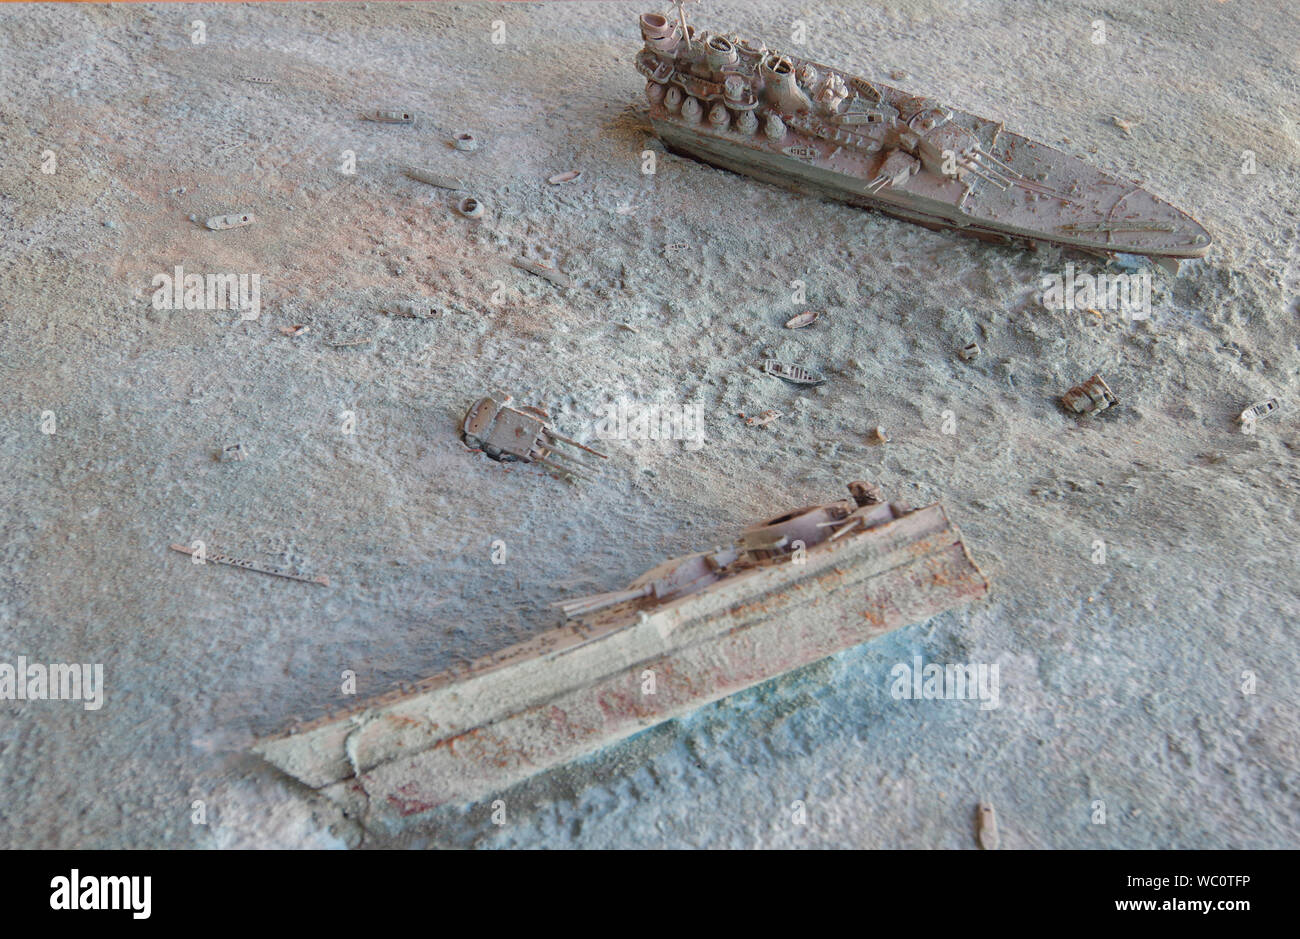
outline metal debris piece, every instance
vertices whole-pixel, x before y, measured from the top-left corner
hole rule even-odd
[[[799,329],[810,325],[814,323],[819,319],[821,314],[817,311],[810,311],[800,313],[788,320],[785,324],[785,328],[790,329]]]
[[[871,431],[871,439],[877,443],[885,443],[889,442],[889,438],[885,430],[882,426],[878,425]]]
[[[206,562],[228,565],[288,579],[328,586],[329,582],[328,577],[305,574],[300,574],[246,560],[209,552],[205,552],[203,556]],[[191,548],[177,544],[171,544],[169,549],[192,556],[196,553]]]
[[[295,324],[293,325],[285,325],[279,327],[279,331],[286,336],[297,337],[310,331],[310,327],[304,324]]]
[[[364,119],[380,123],[399,124],[409,125],[414,123],[414,114],[408,111],[392,109],[371,111],[363,115]]]
[[[547,182],[552,185],[558,185],[578,180],[581,176],[583,172],[576,170],[572,170],[551,176]]]
[[[561,288],[567,288],[571,286],[571,278],[557,269],[522,256],[517,256],[510,261],[514,266],[545,279],[554,285]]]
[[[251,225],[255,220],[255,216],[250,213],[243,214],[233,214],[210,217],[203,222],[209,230],[226,230]]]
[[[364,337],[340,341],[330,340],[326,344],[335,348],[340,348],[357,346],[366,344],[374,340],[373,335]]]
[[[407,166],[402,169],[407,176],[421,182],[440,188],[451,190],[464,190],[468,188],[465,182],[458,177],[446,175],[422,168],[411,166]]]
[[[755,416],[745,417],[745,423],[749,426],[765,426],[783,417],[782,413],[772,409],[768,409]]]
[[[976,815],[976,821],[977,839],[980,847],[985,850],[995,850],[999,848],[1000,840],[995,811],[991,803],[982,803],[977,804]]]
[[[224,446],[220,454],[220,460],[223,462],[229,462],[244,461],[247,456],[247,451],[241,443]]]
[[[733,544],[664,561],[624,588],[558,603],[567,622],[467,665],[423,680],[412,690],[402,689],[254,744],[259,756],[332,800],[352,803],[367,823],[383,829],[446,804],[464,805],[699,707],[984,596],[989,586],[941,504],[914,510],[889,502],[866,504],[849,498],[787,511],[742,530]],[[466,599],[465,616],[473,616],[473,600]]]
[[[966,361],[972,360],[980,354],[981,350],[977,342],[971,342],[962,348],[959,352],[960,357]]]
[[[794,384],[809,385],[818,385],[825,381],[824,377],[800,365],[782,362],[774,359],[765,359],[762,364],[762,368],[765,373],[785,380]]]
[[[512,399],[508,397],[502,404],[489,397],[483,397],[468,410],[461,426],[462,441],[471,449],[480,450],[492,459],[502,462],[540,463],[559,475],[582,478],[589,468],[588,464],[572,454],[559,452],[555,449],[558,444],[566,444],[605,460],[607,456],[576,441],[558,434],[550,424],[547,412],[535,406],[525,406],[517,409],[508,406]]]
[[[1071,388],[1060,399],[1066,409],[1077,414],[1094,414],[1117,404],[1117,399],[1103,380],[1095,374],[1082,384]]]
[[[1243,410],[1238,419],[1242,424],[1253,423],[1279,409],[1280,405],[1276,398],[1270,398],[1263,402],[1251,406]]]
[[[1128,136],[1132,136],[1132,129],[1131,124],[1128,120],[1123,120],[1116,116],[1112,116],[1111,120],[1113,124]]]
[[[452,143],[455,148],[462,151],[473,151],[477,149],[478,145],[478,141],[471,133],[465,132],[459,132],[453,136]]]
[[[484,208],[481,202],[476,198],[471,196],[467,196],[460,200],[457,206],[457,211],[462,215],[468,218],[474,219],[482,217],[484,213]]]

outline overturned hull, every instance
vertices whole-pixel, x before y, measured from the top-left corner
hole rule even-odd
[[[423,681],[413,690],[376,699],[357,712],[318,721],[290,734],[261,741],[254,749],[275,766],[377,822],[419,814],[449,803],[468,803],[708,703],[984,595],[988,586],[940,505],[914,510],[893,504],[845,502],[805,508],[749,529],[736,548],[667,561],[625,590],[567,602],[570,622],[471,665]]]
[[[876,210],[932,228],[948,229],[987,240],[1032,245],[1047,242],[1095,253],[1127,253],[1174,259],[1203,257],[1212,242],[1209,233],[1190,216],[1135,184],[1102,172],[1052,147],[1006,130],[999,123],[814,62],[770,51],[759,43],[679,25],[656,13],[640,18],[645,45],[635,62],[645,79],[652,127],[670,150],[771,183]]]

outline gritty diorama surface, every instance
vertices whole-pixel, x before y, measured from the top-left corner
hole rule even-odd
[[[0,212],[3,501],[0,642],[7,661],[103,663],[104,703],[0,700],[0,842],[7,846],[156,846],[1283,847],[1300,832],[1297,457],[1300,131],[1294,111],[1300,10],[1285,2],[714,2],[689,7],[691,20],[980,114],[1146,188],[1196,217],[1215,237],[1207,257],[1152,275],[1150,317],[1042,305],[1042,277],[1103,270],[1105,260],[983,244],[769,185],[664,152],[650,130],[644,78],[633,68],[644,4],[13,7],[0,8]],[[552,601],[620,589],[663,559],[720,544],[745,525],[794,506],[841,498],[848,479],[866,479],[915,506],[942,501],[992,586],[986,598],[769,681],[490,796],[375,833],[255,755],[255,741],[553,628]],[[545,409],[557,430],[608,455],[592,479],[554,478],[539,465],[497,463],[461,444],[459,422],[475,399],[500,392]],[[176,270],[258,275],[257,311],[158,308],[153,284]],[[705,441],[601,439],[598,422],[617,400],[703,408]],[[997,665],[998,703],[899,697],[896,676],[920,662]],[[1058,397],[1099,374],[1118,402],[1094,415],[1066,412]],[[301,582],[184,557],[199,540],[210,553],[307,577]],[[762,371],[767,358],[802,366],[826,381],[798,386]],[[1244,407],[1276,397],[1281,408],[1256,423],[1236,420]],[[407,169],[459,178],[466,190],[432,187]],[[797,331],[784,323],[808,309],[821,315]]]

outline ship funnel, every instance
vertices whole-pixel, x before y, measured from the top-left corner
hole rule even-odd
[[[792,63],[788,57],[771,55],[760,66],[760,73],[765,85],[764,93],[770,106],[783,113],[794,114],[811,109],[811,102],[797,83]]]
[[[640,17],[641,32],[647,48],[651,51],[665,55],[673,55],[680,40],[679,28],[674,24],[670,23],[666,17],[657,13],[647,13]]]

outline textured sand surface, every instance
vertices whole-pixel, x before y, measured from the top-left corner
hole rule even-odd
[[[975,803],[995,804],[1003,847],[1295,847],[1300,826],[1300,534],[1297,517],[1300,385],[1299,10],[1284,2],[705,2],[692,18],[963,107],[1142,183],[1204,222],[1217,243],[1176,278],[1158,270],[1151,320],[1044,310],[1033,300],[1042,275],[1099,262],[983,245],[764,185],[658,151],[655,175],[641,173],[646,137],[635,3],[0,7],[0,575],[0,661],[103,662],[108,690],[99,712],[68,701],[0,702],[0,846],[751,846],[972,847]],[[727,541],[740,526],[796,505],[839,497],[856,477],[918,505],[942,499],[995,588],[988,599],[766,684],[504,792],[506,825],[493,825],[489,804],[447,810],[396,839],[376,838],[246,752],[251,739],[342,706],[341,672],[373,695],[552,626],[550,601],[620,587],[663,558]],[[590,442],[603,405],[619,397],[704,406],[708,444],[694,453],[673,441],[602,441],[612,458],[598,482],[575,485],[465,452],[454,431],[466,406],[492,388],[550,408],[561,431]],[[261,274],[261,316],[152,308],[151,278],[174,269]],[[1000,706],[892,698],[890,668],[914,658],[1000,665]],[[166,546],[198,539],[229,555],[328,575],[327,588],[189,561]],[[1054,398],[1099,371],[1121,406],[1089,420],[1067,418]],[[463,176],[487,208],[476,222],[453,211],[459,196],[403,177],[403,163]],[[830,381],[806,391],[757,372],[769,353],[818,368]],[[509,265],[521,252],[560,264],[575,280],[566,292]],[[444,314],[424,321],[381,315],[382,304],[426,295]],[[254,226],[213,233],[188,217],[253,211]],[[1284,409],[1243,435],[1235,415],[1271,395]],[[364,109],[413,108],[414,127],[360,121]],[[736,417],[770,408],[786,417],[759,430]],[[825,316],[798,333],[780,324],[809,307]],[[449,147],[459,129],[482,139],[472,154]],[[249,448],[244,463],[215,459],[232,442]],[[967,364],[954,351],[974,339],[985,351]],[[563,187],[545,181],[568,168],[584,174]],[[192,824],[192,800],[204,800],[208,825]],[[807,302],[792,303],[790,281],[806,282]],[[490,563],[496,539],[507,543],[507,564]]]

